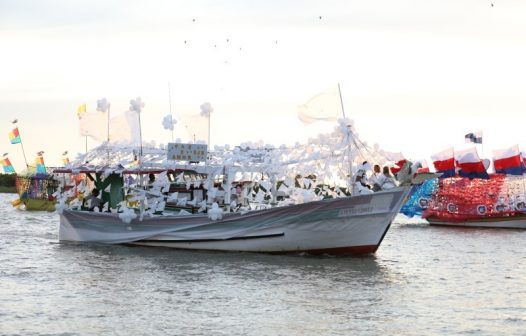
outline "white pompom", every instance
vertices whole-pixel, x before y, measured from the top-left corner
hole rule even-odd
[[[223,210],[220,208],[219,208],[218,204],[214,202],[211,209],[208,210],[208,218],[212,220],[218,220],[222,219],[223,215]]]

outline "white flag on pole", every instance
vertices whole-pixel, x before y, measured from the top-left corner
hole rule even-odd
[[[298,106],[298,117],[303,123],[308,124],[318,121],[337,121],[341,116],[342,112],[338,89],[337,87],[333,87],[312,97],[309,101],[302,105]]]
[[[110,143],[115,144],[120,144],[133,145],[135,146],[140,145],[140,135],[139,137],[140,129],[139,120],[138,116],[138,112],[134,111],[127,111],[122,114],[111,118],[110,123]]]
[[[85,112],[79,115],[79,131],[81,136],[89,136],[95,140],[100,141],[105,141],[107,136],[107,122],[108,112],[103,112],[97,111],[95,112]]]
[[[127,111],[110,119],[110,143],[116,144],[139,145],[139,131],[138,112],[134,111]],[[87,112],[79,116],[79,130],[81,136],[88,136],[97,141],[103,142],[107,140],[107,134],[108,112]]]
[[[184,114],[180,116],[181,123],[180,124],[187,132],[189,137],[192,142],[202,141],[207,142],[208,138],[208,118],[203,116],[199,114]]]

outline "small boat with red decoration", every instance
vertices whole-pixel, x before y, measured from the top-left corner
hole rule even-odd
[[[479,159],[475,148],[457,152],[454,157],[452,149],[444,151],[433,157],[435,167],[439,173],[443,173],[442,178],[426,181],[418,190],[414,191],[408,201],[402,208],[401,212],[409,216],[420,215],[432,225],[460,227],[477,227],[526,229],[526,182],[523,175],[525,165],[517,146],[494,152],[494,159],[493,163],[496,173],[487,174],[487,168],[488,164]]]

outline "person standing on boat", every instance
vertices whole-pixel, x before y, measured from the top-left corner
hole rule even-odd
[[[361,166],[359,166],[354,176],[353,190],[353,194],[365,194],[372,193],[366,174],[366,172],[368,165],[367,161],[364,161]]]
[[[369,179],[369,183],[372,187],[372,189],[374,192],[382,190],[381,186],[379,182],[379,178],[381,174],[381,169],[380,165],[376,164],[373,168],[373,173]]]
[[[383,166],[383,172],[378,178],[378,183],[380,186],[382,190],[388,190],[397,187],[397,183],[393,176],[391,174],[389,167],[385,166],[384,168]]]

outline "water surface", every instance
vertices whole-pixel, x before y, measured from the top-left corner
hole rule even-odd
[[[0,335],[344,335],[526,335],[526,231],[514,230],[442,228],[415,221],[394,223],[375,256],[364,257],[338,257],[280,256],[260,254],[183,251],[161,248],[58,243],[58,215],[52,213],[19,211],[11,208],[9,201],[17,196],[0,193]]]

